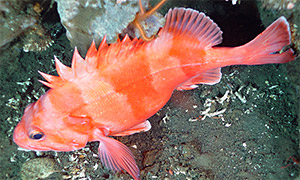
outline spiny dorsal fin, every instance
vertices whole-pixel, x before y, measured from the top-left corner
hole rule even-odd
[[[185,38],[189,37],[193,39],[198,39],[199,43],[198,43],[201,47],[205,48],[209,48],[216,45],[220,44],[222,41],[222,32],[218,26],[208,17],[204,13],[200,13],[195,10],[187,8],[173,8],[175,9],[170,9],[166,16],[166,21],[165,25],[161,31],[160,30],[159,36],[163,36],[167,34],[172,34],[174,37],[179,38],[182,36],[183,43]]]
[[[61,63],[59,59],[54,56],[55,61],[56,65],[56,69],[59,76],[54,76],[40,72],[39,73],[48,81],[39,81],[50,88],[55,88],[60,86],[64,84],[64,82],[69,81],[73,81],[74,79],[82,77],[96,70],[100,67],[106,65],[110,65],[117,62],[120,58],[118,57],[127,57],[127,55],[136,51],[144,42],[143,40],[139,40],[136,38],[131,41],[127,34],[123,39],[123,40],[109,46],[107,45],[106,40],[106,35],[103,39],[99,46],[98,50],[96,49],[95,42],[93,41],[86,55],[86,58],[84,59],[81,57],[76,47],[75,48],[72,59],[72,64],[71,68]]]

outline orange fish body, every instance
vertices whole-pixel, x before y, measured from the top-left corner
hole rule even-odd
[[[136,39],[130,40],[127,35],[122,41],[108,46],[104,39],[97,50],[93,42],[86,56],[85,60],[81,58],[76,48],[73,56],[71,68],[63,65],[59,60],[55,58],[58,77],[42,73],[41,74],[47,81],[42,83],[51,88],[36,102],[29,105],[25,110],[24,116],[14,131],[14,141],[20,146],[27,149],[40,150],[70,151],[82,148],[90,141],[100,141],[99,154],[101,161],[109,168],[115,170],[125,169],[134,179],[139,179],[139,170],[129,149],[122,143],[106,136],[123,136],[149,130],[151,126],[147,119],[164,106],[171,96],[174,89],[185,90],[196,88],[198,84],[214,84],[219,82],[221,78],[221,67],[232,65],[244,64],[251,65],[273,63],[285,63],[294,59],[293,53],[291,49],[281,52],[283,48],[291,43],[290,38],[289,26],[284,16],[278,19],[252,41],[242,46],[233,48],[219,47],[212,47],[222,42],[222,32],[216,24],[203,14],[191,9],[175,8],[166,14],[166,23],[164,27],[159,33],[157,38],[149,42]]]

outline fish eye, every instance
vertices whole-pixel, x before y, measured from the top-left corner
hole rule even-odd
[[[44,133],[36,130],[32,131],[29,135],[29,138],[35,140],[39,140],[43,138],[44,137]]]

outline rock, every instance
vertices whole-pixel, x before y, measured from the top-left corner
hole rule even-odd
[[[45,179],[44,178],[50,177],[49,176],[52,174],[56,172],[59,172],[58,169],[56,162],[53,159],[49,158],[37,158],[35,159],[31,159],[23,164],[21,168],[21,172],[20,175],[22,180]]]
[[[37,21],[36,17],[33,16],[21,10],[26,6],[27,1],[22,1],[20,4],[20,2],[16,0],[12,0],[8,1],[7,0],[5,1],[0,1],[0,35],[1,35],[0,42],[0,48],[7,44],[16,38],[30,27],[32,27]]]
[[[113,43],[117,40],[118,36],[128,25],[130,23],[135,19],[136,14],[139,10],[138,1],[133,1],[121,0],[123,1],[109,0],[98,1],[94,0],[56,0],[58,7],[58,12],[61,18],[61,22],[67,31],[67,37],[70,41],[73,47],[77,46],[78,49],[83,57],[94,39],[97,46],[105,35],[107,35],[107,43]]]

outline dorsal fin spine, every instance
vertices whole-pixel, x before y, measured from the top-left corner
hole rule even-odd
[[[96,58],[97,64],[96,68],[97,68],[101,65],[104,60],[105,62],[105,57],[102,56],[107,52],[107,49],[104,49],[108,47],[108,44],[106,42],[106,36],[105,34],[98,48]]]
[[[54,88],[56,87],[52,84],[48,82],[42,80],[38,80],[39,82],[50,88]]]
[[[83,72],[85,68],[86,64],[84,61],[84,60],[80,55],[77,48],[76,46],[75,48],[72,59],[72,67],[71,65],[72,70],[74,79],[75,77],[79,77],[85,72]]]
[[[72,69],[71,68],[66,66],[60,62],[60,60],[55,57],[57,56],[54,56],[55,61],[56,65],[56,69],[59,76],[62,80],[67,81],[72,80],[74,77],[72,71]]]
[[[63,81],[60,77],[47,74],[40,71],[38,71],[43,77],[46,81],[38,80],[38,81],[47,86],[50,88],[54,88],[59,86],[64,83],[63,82]]]
[[[40,71],[38,71],[46,81],[50,82],[50,83],[55,81],[57,79],[55,78],[59,78],[58,77],[44,73]]]
[[[130,42],[130,39],[127,33],[122,40],[122,43],[129,42]]]
[[[98,52],[96,48],[95,42],[93,41],[86,55],[85,61],[86,65],[86,72],[91,72],[95,70],[97,68],[98,64],[97,56]]]
[[[102,40],[99,46],[98,51],[98,52],[102,49],[108,46],[106,42],[106,35],[105,35]]]

